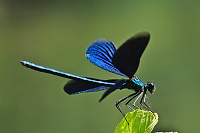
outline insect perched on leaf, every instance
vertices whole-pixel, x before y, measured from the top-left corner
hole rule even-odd
[[[153,83],[149,82],[143,83],[138,77],[134,76],[139,66],[140,58],[144,51],[148,43],[151,35],[147,32],[141,32],[130,38],[117,49],[116,48],[113,42],[106,39],[99,39],[94,41],[87,49],[85,54],[87,59],[92,63],[101,68],[113,73],[127,77],[129,79],[118,79],[102,80],[93,78],[83,77],[78,76],[48,68],[41,66],[25,61],[21,61],[22,65],[35,70],[55,75],[62,77],[71,79],[64,87],[65,92],[71,95],[76,94],[87,92],[94,92],[98,91],[107,90],[105,92],[99,101],[101,101],[107,96],[111,93],[118,89],[122,90],[126,88],[136,91],[135,92],[121,99],[116,102],[116,106],[120,112],[124,115],[119,105],[122,102],[127,99],[126,105],[131,109],[133,108],[128,105],[131,100],[136,99],[133,104],[133,106],[137,107],[135,104],[141,96],[140,104],[145,107],[149,110],[151,110],[149,106],[145,102],[147,90],[151,93],[155,92],[155,87]]]

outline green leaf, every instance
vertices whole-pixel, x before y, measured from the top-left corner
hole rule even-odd
[[[152,112],[144,111],[140,109],[138,109],[128,113],[126,115],[122,120],[117,126],[115,130],[115,133],[150,133],[153,129],[156,124],[157,124],[158,120],[158,114],[156,113],[153,114]],[[127,122],[128,120],[128,124]]]

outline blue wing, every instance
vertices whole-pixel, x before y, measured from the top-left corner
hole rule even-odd
[[[94,80],[99,80],[97,81],[112,83],[112,85],[110,84],[101,84],[96,82],[92,82],[84,80],[77,79],[73,79],[68,82],[67,83],[64,87],[65,92],[71,95],[82,93],[88,92],[92,92],[101,91],[107,89],[108,89],[104,94],[99,101],[100,102],[106,97],[110,94],[116,90],[120,88],[125,84],[126,84],[127,80],[121,79],[116,79],[118,80],[114,79],[107,80],[91,79]]]
[[[111,86],[115,86],[115,82],[119,81],[117,80],[102,80],[90,78],[90,79],[103,82],[105,83],[106,82],[111,84],[103,84],[99,82],[100,83],[87,81],[85,80],[77,79],[73,79],[67,82],[67,83],[64,87],[65,92],[71,95],[82,93],[89,92],[93,92],[100,91],[110,88]]]
[[[114,54],[116,50],[116,49],[115,45],[111,41],[104,39],[99,39],[97,40],[96,40],[87,48],[86,53],[86,57],[90,62],[103,69],[111,72],[114,73],[124,76],[126,76],[126,75],[119,71],[112,63],[112,59]]]

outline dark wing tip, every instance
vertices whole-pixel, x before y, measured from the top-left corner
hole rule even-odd
[[[138,33],[134,36],[143,36],[150,37],[150,33],[146,31],[143,31]]]
[[[150,33],[145,31],[142,32],[140,32],[136,34],[130,38],[124,43],[123,43],[121,47],[128,47],[133,50],[132,51],[132,52],[136,52],[137,54],[137,51],[141,53],[139,54],[137,55],[141,56],[140,54],[142,54],[148,43],[150,39]],[[126,46],[123,46],[124,45]]]
[[[140,32],[133,36],[133,38],[138,39],[146,40],[147,42],[147,44],[150,38],[150,33],[146,31],[142,31],[144,32]]]
[[[107,97],[109,94],[112,93],[114,90],[112,89],[113,87],[108,89],[102,96],[101,99],[99,100],[100,103],[105,97]],[[117,90],[115,89],[115,90]],[[115,88],[115,87],[114,87]]]
[[[106,97],[100,97],[102,98],[98,101],[100,102]]]

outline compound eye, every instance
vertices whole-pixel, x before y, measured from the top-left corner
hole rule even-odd
[[[147,87],[149,92],[152,93],[155,91],[155,87],[153,83],[149,82],[147,84],[148,86]]]

